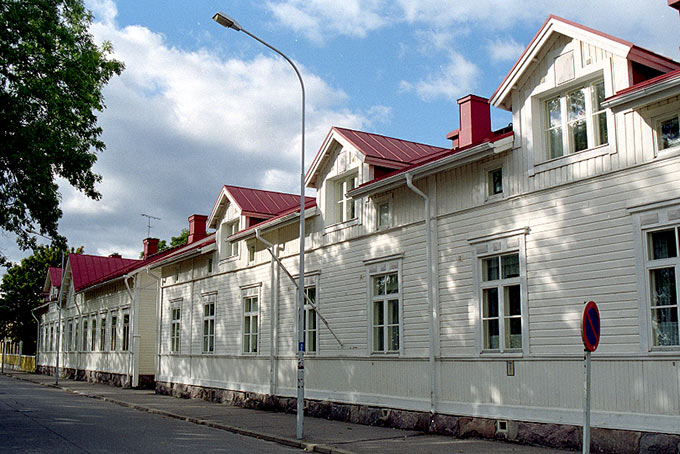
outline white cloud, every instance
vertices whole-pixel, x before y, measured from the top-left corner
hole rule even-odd
[[[499,38],[495,40],[488,40],[486,46],[487,50],[491,59],[496,62],[511,62],[516,61],[525,49],[525,45],[518,43],[510,37],[508,37],[503,39]]]
[[[285,0],[279,2],[269,1],[267,6],[279,22],[291,29],[306,36],[309,40],[321,44],[329,36],[339,35],[360,38],[366,37],[367,33],[380,28],[389,23],[384,13],[386,2],[379,0]]]
[[[416,82],[400,81],[400,89],[403,91],[413,91],[424,101],[431,101],[440,98],[444,98],[454,102],[461,97],[473,91],[477,79],[480,75],[480,70],[475,64],[465,59],[462,55],[455,52],[450,52],[448,62],[445,66],[441,66],[437,72],[433,72],[423,79]]]

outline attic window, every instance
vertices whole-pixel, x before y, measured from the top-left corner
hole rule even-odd
[[[336,223],[346,222],[357,218],[356,205],[355,201],[348,197],[346,193],[353,189],[357,186],[357,174],[353,173],[334,182],[335,192],[335,217],[334,219]]]

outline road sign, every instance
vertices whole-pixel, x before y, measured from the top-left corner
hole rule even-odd
[[[585,306],[582,318],[581,333],[583,342],[586,349],[591,352],[595,351],[599,343],[600,335],[600,318],[599,311],[596,304],[592,301],[589,301]]]

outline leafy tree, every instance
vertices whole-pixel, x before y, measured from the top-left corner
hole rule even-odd
[[[49,267],[57,267],[61,266],[62,251],[69,253],[68,251],[56,246],[37,246],[32,255],[23,259],[20,264],[15,264],[9,267],[0,284],[0,335],[6,335],[17,341],[24,341],[24,352],[31,353],[35,352],[36,325],[30,310],[38,306],[41,300],[41,295]],[[82,253],[82,246],[77,249],[71,249],[70,253]],[[66,261],[66,254],[63,261]]]
[[[172,236],[169,247],[166,240],[160,240],[158,247],[158,252],[161,252],[165,250],[186,244],[189,235],[189,231],[187,228],[183,228],[180,234],[177,236]],[[140,258],[143,257],[144,252],[142,251],[140,254]]]
[[[27,249],[36,245],[34,230],[53,238],[63,245],[66,241],[58,233],[58,222],[62,214],[56,177],[62,177],[78,190],[95,200],[101,198],[94,186],[102,177],[91,170],[98,153],[106,148],[100,137],[103,130],[98,126],[96,112],[104,110],[103,88],[113,75],[122,73],[124,64],[110,57],[112,49],[109,42],[97,47],[88,30],[93,15],[84,8],[82,0],[1,0],[0,5],[0,207],[0,229],[16,234],[19,247]]]

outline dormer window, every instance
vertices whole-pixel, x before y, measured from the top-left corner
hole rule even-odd
[[[347,196],[347,192],[353,189],[357,186],[357,174],[355,173],[337,180],[334,182],[335,188],[335,222],[338,223],[346,222],[357,218],[356,202]]]
[[[680,113],[675,113],[670,116],[667,116],[661,119],[657,123],[658,150],[662,150],[678,146],[680,146]]]
[[[547,154],[546,159],[553,159],[608,143],[608,137],[606,111],[600,106],[605,97],[604,81],[600,80],[575,88],[571,88],[545,101],[545,130]]]
[[[238,249],[238,241],[231,242],[227,240],[226,249],[226,256],[229,257],[237,256],[239,252]],[[225,230],[225,239],[234,234],[238,232],[239,228],[239,222],[235,221],[227,224],[224,226]]]

